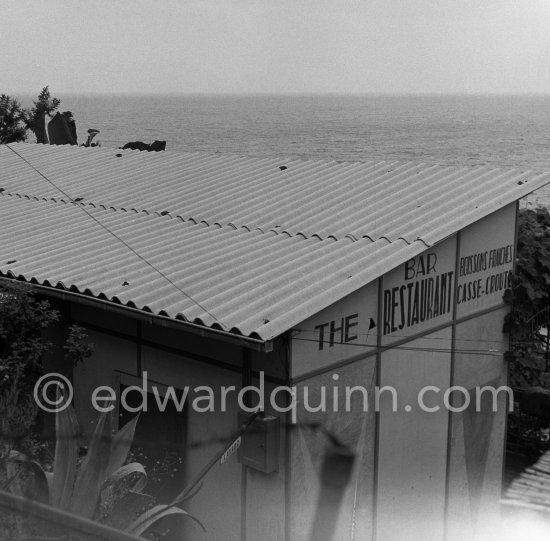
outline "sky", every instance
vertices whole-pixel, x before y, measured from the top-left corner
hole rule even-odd
[[[0,0],[2,45],[0,49],[0,93],[36,93],[47,84],[55,92],[149,93],[550,93],[550,0],[127,0]]]

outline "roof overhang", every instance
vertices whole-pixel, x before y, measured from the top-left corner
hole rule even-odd
[[[273,340],[266,341],[251,337],[239,335],[185,321],[151,313],[141,310],[83,294],[59,289],[37,284],[29,284],[36,292],[45,296],[92,307],[107,311],[114,314],[119,314],[140,321],[186,332],[207,338],[224,342],[262,352],[271,352],[273,348]],[[2,279],[10,280],[10,278],[2,277]]]

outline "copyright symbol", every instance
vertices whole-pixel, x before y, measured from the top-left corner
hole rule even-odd
[[[34,398],[37,405],[44,411],[52,413],[62,411],[68,407],[72,401],[73,397],[73,389],[71,383],[64,375],[57,373],[48,373],[39,378],[34,387]]]

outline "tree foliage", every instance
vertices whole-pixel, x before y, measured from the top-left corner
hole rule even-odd
[[[0,94],[0,144],[4,144],[26,140],[26,123],[27,119],[26,110],[22,108],[21,103],[16,99],[4,94]]]
[[[58,109],[60,104],[60,99],[51,96],[48,86],[45,86],[38,95],[37,100],[33,102],[33,108],[23,108],[19,100],[8,95],[4,94],[0,94],[0,144],[6,144],[14,142],[25,141],[27,137],[28,130],[35,131],[38,122],[44,113],[50,115]]]
[[[33,392],[36,381],[44,372],[44,356],[50,351],[52,344],[43,338],[43,331],[59,320],[59,313],[51,308],[48,302],[36,300],[30,285],[3,279],[0,282],[0,436],[5,446],[4,451],[18,444],[23,445],[25,440],[30,434],[38,411],[34,399]],[[65,357],[68,362],[75,363],[91,354],[91,346],[86,341],[86,336],[81,328],[72,326],[65,344]]]
[[[41,117],[45,114],[50,115],[57,110],[60,104],[60,100],[57,98],[52,98],[48,86],[45,86],[38,95],[38,99],[33,102],[33,107],[27,112],[26,123],[27,128],[34,131]]]
[[[512,309],[505,319],[504,331],[510,333],[512,341],[512,349],[508,357],[512,361],[511,374],[512,384],[517,386],[548,385],[550,379],[542,373],[546,364],[545,358],[547,343],[546,324],[549,318],[550,308],[550,214],[547,208],[521,209],[518,219],[518,230],[516,270],[513,289],[506,292],[505,300],[512,305]]]

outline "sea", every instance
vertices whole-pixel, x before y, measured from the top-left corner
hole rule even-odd
[[[476,165],[550,172],[550,95],[233,95],[55,94],[61,100],[60,111],[71,110],[76,121],[79,143],[84,142],[89,128],[101,130],[97,138],[102,146],[117,148],[131,141],[166,141],[166,150],[176,152],[197,151],[263,157],[269,156],[352,161],[401,161],[447,165]],[[24,105],[31,105],[31,96],[20,96]]]

